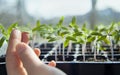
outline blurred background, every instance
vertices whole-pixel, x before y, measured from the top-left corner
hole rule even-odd
[[[96,24],[97,25],[103,24],[108,25],[112,22],[116,22],[120,21],[120,10],[119,6],[120,4],[120,0],[0,0],[0,23],[7,27],[8,26],[13,23],[17,22],[21,25],[26,25],[28,24],[35,25],[35,23],[38,19],[39,20],[43,23],[50,24],[56,24],[61,16],[64,16],[65,18],[64,25],[68,25],[70,22],[73,16],[76,16],[77,20],[77,24],[82,25],[83,23],[87,23],[87,25],[89,28],[93,28]]]

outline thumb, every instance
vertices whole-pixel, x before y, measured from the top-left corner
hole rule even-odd
[[[58,69],[44,64],[43,62],[42,64],[42,60],[41,62],[35,53],[32,49],[32,48],[27,45],[28,44],[23,43],[19,43],[16,47],[16,51],[23,64],[23,65],[27,71],[28,73],[28,75],[67,75],[65,73]]]
[[[37,66],[41,63],[43,62],[39,60],[39,59],[31,47],[30,48],[27,44],[23,43],[19,43],[16,47],[16,51],[23,64],[23,66],[28,70],[26,71],[32,72],[36,67]]]

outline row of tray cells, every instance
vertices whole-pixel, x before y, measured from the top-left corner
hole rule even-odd
[[[55,46],[56,45],[52,43],[38,44],[36,42],[35,47],[36,47],[40,48],[41,52],[41,54],[40,58],[43,59],[43,58],[48,61],[55,60],[59,61],[63,61],[63,49],[62,51],[63,47],[62,48],[63,45],[62,44],[60,45],[54,50],[53,49]],[[68,47],[64,48],[64,55],[65,61],[72,61],[76,60],[79,61],[83,61],[82,48],[81,47],[83,46],[79,45],[78,53],[77,51],[77,57],[73,56],[76,54],[76,44],[72,44],[71,52],[70,50],[68,53]],[[90,45],[87,45],[86,48],[85,57],[87,61],[93,61],[94,59],[94,52],[91,52],[91,48]],[[120,60],[120,49],[119,51],[120,48],[118,47],[117,46],[114,50],[114,57],[115,59],[113,60],[117,61]],[[98,53],[96,56],[97,59],[101,61],[102,60],[103,61],[107,61],[107,58],[106,57],[102,55],[102,50],[99,55]],[[110,60],[111,58],[111,51],[109,46],[105,46],[106,48],[106,50],[105,50],[108,54],[107,55]],[[44,56],[47,55],[46,57]]]

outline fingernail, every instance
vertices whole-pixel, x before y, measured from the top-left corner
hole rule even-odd
[[[19,30],[15,29],[13,29],[11,33],[11,37],[14,38],[21,38],[21,32]]]
[[[28,44],[29,42],[29,33],[27,32],[22,32],[22,40],[21,41]]]

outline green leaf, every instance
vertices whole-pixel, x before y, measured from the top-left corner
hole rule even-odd
[[[48,42],[52,42],[57,40],[57,38],[50,38],[49,37]]]
[[[63,27],[62,25],[61,29],[65,30],[69,30],[68,29],[67,27]]]
[[[87,42],[91,42],[95,40],[95,36],[93,37],[91,37],[87,38]]]
[[[71,36],[67,36],[66,39],[68,40],[77,41],[75,37]]]
[[[76,32],[72,35],[75,36],[82,36],[84,34],[81,32]]]
[[[80,31],[79,30],[78,28],[77,28],[75,28],[73,29],[75,33]]]
[[[7,33],[10,34],[13,29],[13,28],[17,28],[18,27],[18,23],[13,23],[15,24],[10,25],[7,30]]]
[[[61,30],[59,30],[61,29],[57,30],[57,35],[59,35],[60,37],[61,33]]]
[[[109,30],[109,32],[113,31],[115,23],[113,22],[108,30]]]
[[[81,44],[85,43],[85,42],[80,36],[79,40],[78,38],[76,43]]]
[[[1,48],[3,44],[6,39],[7,38],[3,37],[0,39],[0,48]]]
[[[117,45],[120,40],[120,29],[118,33],[114,35],[115,42]]]
[[[100,47],[99,50],[106,50],[106,48]]]
[[[60,33],[60,36],[65,37],[63,36],[70,33],[68,31],[64,31]]]
[[[102,40],[107,44],[110,45],[110,40],[106,38]]]
[[[95,25],[94,30],[97,31],[98,31],[98,26]]]
[[[78,28],[78,25],[76,23],[76,19],[75,15],[72,19],[71,23],[68,25],[73,28]]]
[[[100,36],[97,41],[99,41],[103,40],[108,36]]]
[[[106,28],[102,28],[98,31],[102,32],[108,30]]]
[[[93,31],[91,34],[92,35],[102,36],[102,34],[98,32]]]
[[[4,29],[3,25],[0,24],[0,30],[3,30]]]
[[[5,29],[3,25],[0,25],[0,33],[1,31],[3,35],[5,33]]]
[[[115,42],[117,45],[120,40],[120,35],[116,35],[115,40],[116,38]]]
[[[37,19],[36,25],[37,27],[41,25],[40,21],[38,20]]]
[[[82,29],[84,31],[86,31],[87,30],[86,25],[87,24],[83,24]]]
[[[72,19],[72,24],[75,25],[76,23],[76,19],[75,15]]]
[[[59,26],[57,27],[61,27],[63,23],[64,19],[64,16],[62,16],[59,21],[57,25]]]
[[[46,24],[42,24],[42,25],[39,26],[39,25],[33,28],[32,31],[33,32],[38,31],[42,31],[43,32],[49,28]]]
[[[40,30],[40,26],[36,26],[38,27],[34,27],[32,30],[32,32],[34,32]]]
[[[70,40],[66,39],[63,44],[64,46],[64,48],[68,46]]]

